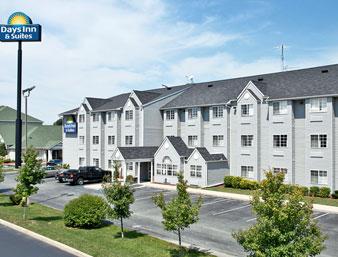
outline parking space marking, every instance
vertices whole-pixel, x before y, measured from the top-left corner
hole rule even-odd
[[[325,213],[323,214],[322,214],[318,216],[317,216],[314,218],[313,219],[315,220],[328,215],[330,213]]]
[[[153,195],[145,197],[140,198],[136,198],[135,201],[137,201],[151,199],[153,198],[155,194],[153,194]],[[171,192],[159,191],[162,192],[166,192],[162,194],[165,196],[173,193],[174,192]]]
[[[253,218],[251,219],[245,221],[248,222],[254,221],[258,218]]]
[[[249,207],[250,206],[251,206],[249,203],[248,205],[242,206],[228,210],[222,211],[217,213],[211,214],[214,216],[220,215],[231,212],[237,210]]]
[[[218,203],[221,202],[225,202],[229,203],[227,202],[238,201],[235,199],[224,199],[215,201],[211,202],[208,202],[201,205],[204,206],[205,206]]]

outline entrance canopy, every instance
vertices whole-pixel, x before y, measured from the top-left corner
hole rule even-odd
[[[143,147],[117,147],[115,151],[113,153],[112,159],[115,160],[122,160],[130,162],[149,162],[153,160],[154,159],[154,155],[158,148],[157,146],[147,146]]]

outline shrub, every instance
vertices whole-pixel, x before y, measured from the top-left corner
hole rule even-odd
[[[330,195],[331,191],[329,187],[321,187],[319,191],[319,192],[318,196],[324,198],[328,198]]]
[[[314,186],[310,187],[310,196],[318,196],[320,190],[318,186]]]
[[[65,225],[69,227],[88,228],[98,227],[103,224],[103,222],[106,216],[107,206],[106,202],[104,201],[102,197],[86,194],[85,194],[73,200],[72,200],[65,206],[64,213],[64,221]]]
[[[300,187],[300,188],[303,194],[303,196],[308,196],[309,194],[309,188],[305,186],[304,186]]]
[[[232,187],[232,182],[233,176],[225,176],[224,179],[224,187]]]
[[[245,189],[243,190],[248,189],[249,189],[249,183],[250,181],[246,179],[241,179],[240,183],[239,184],[239,188],[241,189]]]
[[[126,182],[132,184],[130,183],[134,183],[134,177],[132,175],[128,175],[126,178]]]
[[[20,205],[22,200],[22,196],[18,194],[11,194],[9,197],[10,201],[15,205]]]
[[[242,177],[240,177],[234,176],[232,179],[232,187],[235,188],[240,188],[240,184],[242,180]]]
[[[337,190],[335,191],[334,191],[333,195],[332,193],[332,198],[337,199],[338,199],[338,190]]]

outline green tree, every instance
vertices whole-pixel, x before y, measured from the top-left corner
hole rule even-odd
[[[184,229],[188,228],[199,220],[199,212],[202,202],[202,197],[200,196],[196,202],[197,203],[192,203],[191,198],[187,190],[187,182],[184,178],[182,173],[178,173],[178,182],[176,187],[177,191],[177,196],[173,198],[170,202],[166,203],[164,197],[163,192],[153,197],[153,200],[156,206],[158,206],[162,210],[163,222],[165,230],[170,231],[174,231],[178,236],[179,244],[181,247],[181,234]]]
[[[113,172],[112,176],[113,180],[117,180],[120,176],[121,163],[118,161],[114,160],[113,165]]]
[[[16,194],[22,196],[22,205],[24,208],[24,212],[23,217],[26,218],[26,208],[29,207],[29,197],[33,194],[37,193],[39,188],[35,185],[42,183],[43,177],[44,179],[45,173],[42,168],[41,161],[37,159],[38,154],[36,150],[31,147],[29,147],[24,155],[24,165],[20,168],[19,173],[16,179],[18,183],[15,190],[14,190]]]
[[[62,118],[61,118],[57,120],[52,124],[55,126],[62,126]]]
[[[325,235],[323,236],[316,222],[311,218],[312,210],[312,204],[305,201],[300,189],[295,187],[290,193],[287,188],[283,183],[284,179],[284,174],[274,174],[270,171],[266,173],[266,179],[261,182],[260,189],[255,192],[251,203],[253,210],[256,214],[257,218],[256,224],[247,229],[233,233],[233,236],[249,255],[247,256],[262,257],[301,257],[318,255],[324,248]]]
[[[3,169],[3,165],[2,167],[3,163],[3,160],[0,156],[0,183],[4,181]]]
[[[108,183],[104,182],[102,185],[104,195],[109,205],[107,213],[108,217],[120,220],[121,234],[122,239],[124,236],[123,219],[129,218],[131,216],[132,212],[130,209],[131,204],[134,203],[133,191],[129,184],[130,183],[126,183],[122,184],[114,174],[114,178],[112,183]],[[116,169],[118,168],[115,164]]]
[[[7,154],[6,146],[5,143],[0,143],[0,157],[5,157]]]

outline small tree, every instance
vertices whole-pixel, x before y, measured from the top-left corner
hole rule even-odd
[[[5,143],[0,143],[0,157],[5,157],[7,154],[6,146]]]
[[[166,231],[173,231],[177,233],[179,242],[179,246],[181,246],[181,232],[185,229],[190,227],[190,225],[196,223],[199,219],[199,212],[202,202],[202,197],[200,196],[196,203],[192,203],[189,193],[187,191],[187,182],[184,178],[182,173],[178,173],[178,182],[176,187],[178,195],[171,200],[170,202],[166,203],[164,197],[163,192],[153,197],[153,200],[156,206],[158,206],[162,210],[163,222]]]
[[[323,243],[325,239],[315,221],[311,219],[312,209],[312,205],[305,201],[300,189],[296,188],[288,192],[287,187],[283,184],[284,174],[277,174],[275,175],[271,172],[266,172],[266,179],[262,181],[260,189],[255,192],[251,204],[257,216],[257,220],[256,224],[246,230],[233,233],[234,238],[242,245],[245,251],[250,254],[247,256],[268,257],[286,257],[297,256],[301,257],[318,255],[324,248]]]
[[[114,219],[119,219],[120,221],[121,233],[121,237],[124,238],[123,218],[124,219],[131,217],[132,212],[130,209],[131,204],[135,202],[134,201],[133,190],[127,182],[123,186],[116,176],[114,171],[114,179],[112,183],[105,183],[105,181],[102,185],[103,189],[103,193],[106,199],[109,204],[109,207],[107,212],[108,216]],[[115,164],[115,170],[119,167]]]
[[[120,176],[120,172],[121,164],[119,161],[114,160],[113,165],[113,171],[112,178],[113,180],[117,180]]]
[[[3,169],[3,165],[2,167],[3,163],[3,160],[0,156],[0,183],[4,181]]]
[[[19,173],[16,179],[18,183],[15,190],[14,190],[16,194],[22,196],[22,205],[24,208],[24,212],[23,217],[26,218],[26,208],[29,207],[29,197],[33,194],[37,193],[39,188],[35,185],[42,183],[43,177],[44,179],[45,173],[42,168],[41,161],[37,159],[38,154],[36,150],[31,147],[29,147],[26,151],[24,155],[24,165],[20,168]]]

